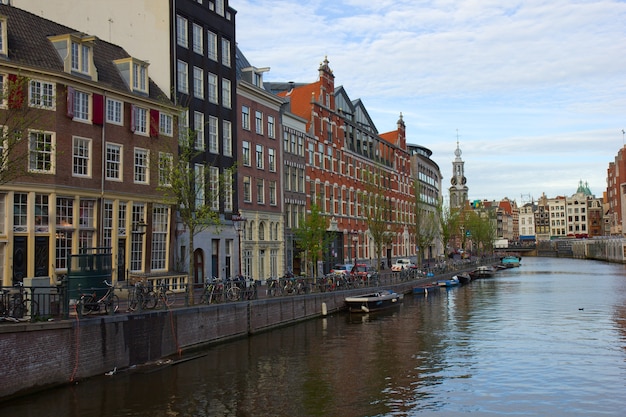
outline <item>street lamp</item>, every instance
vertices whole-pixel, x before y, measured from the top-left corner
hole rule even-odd
[[[351,230],[350,232],[352,243],[352,245],[354,249],[354,263],[357,263],[357,256],[358,250],[357,252],[358,238],[358,231],[354,230]]]
[[[238,235],[239,257],[238,263],[238,267],[239,275],[243,275],[242,272],[242,267],[241,260],[242,256],[241,237],[241,233],[244,228],[247,219],[239,214],[241,213],[237,213],[232,215],[232,219],[233,225]]]

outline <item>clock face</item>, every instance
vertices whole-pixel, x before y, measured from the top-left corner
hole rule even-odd
[[[456,185],[457,182],[456,177],[453,177],[451,180],[451,184],[454,185]]]
[[[467,180],[466,177],[463,177],[462,180],[462,184],[466,184]]]

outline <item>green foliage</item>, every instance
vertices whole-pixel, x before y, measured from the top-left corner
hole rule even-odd
[[[391,211],[391,202],[386,198],[387,190],[382,186],[383,172],[379,169],[373,169],[370,171],[363,171],[364,191],[360,195],[362,207],[370,235],[374,243],[375,252],[377,260],[376,267],[380,268],[383,244],[390,245],[393,238],[393,233],[390,229]]]
[[[328,246],[329,242],[332,239],[327,232],[329,221],[327,217],[322,214],[318,205],[313,202],[309,213],[305,216],[301,217],[299,221],[299,227],[294,230],[296,238],[296,245],[305,253],[305,265],[312,264],[312,274],[317,277],[317,262],[322,259],[324,249]]]
[[[454,236],[458,236],[461,220],[460,211],[456,209],[452,209],[448,206],[444,206],[440,203],[437,209],[437,214],[440,230],[442,243],[444,248],[448,248]]]
[[[419,248],[418,257],[418,266],[421,266],[425,255],[426,249],[432,245],[435,239],[440,234],[440,224],[437,218],[437,212],[421,198],[422,187],[420,181],[414,180],[415,210],[415,222],[414,227],[415,245]]]

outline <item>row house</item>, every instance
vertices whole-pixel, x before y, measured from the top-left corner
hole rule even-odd
[[[608,205],[608,215],[609,231],[610,235],[623,235],[624,229],[624,222],[626,218],[624,211],[626,208],[626,146],[623,146],[618,152],[613,161],[609,163],[607,170],[607,178],[606,201]]]
[[[138,56],[151,63],[151,76],[157,84],[178,107],[181,113],[179,130],[181,135],[196,135],[196,150],[201,152],[193,162],[194,168],[202,180],[197,184],[208,189],[196,192],[208,200],[217,183],[221,183],[220,198],[206,201],[219,215],[223,226],[200,231],[194,238],[192,281],[197,284],[211,276],[231,276],[236,273],[237,233],[231,221],[233,213],[237,212],[237,196],[236,177],[230,174],[237,163],[237,132],[236,75],[235,56],[236,52],[235,19],[236,13],[227,0],[161,0],[139,1],[117,0],[64,0],[62,8],[56,1],[24,0],[11,0],[14,5],[121,45],[132,54]],[[176,269],[187,270],[189,237],[185,226],[179,222],[175,232]]]
[[[0,80],[4,94],[0,109],[3,128],[5,161],[0,188],[0,266],[3,285],[10,285],[29,277],[50,277],[51,283],[68,271],[68,255],[98,247],[110,249],[114,264],[113,281],[125,281],[130,273],[168,272],[171,267],[172,207],[162,202],[159,187],[167,187],[167,166],[174,160],[177,148],[176,108],[149,77],[147,61],[134,57],[118,46],[11,6],[0,5]]]
[[[316,82],[307,84],[285,83],[269,83],[269,89],[288,101],[290,111],[307,122],[304,150],[306,156],[305,177],[308,210],[315,203],[329,220],[328,232],[331,242],[324,257],[323,271],[328,272],[334,263],[373,260],[376,256],[373,240],[368,228],[365,202],[372,191],[368,189],[368,173],[375,174],[381,181],[376,185],[384,191],[384,198],[388,209],[387,214],[388,239],[385,243],[384,254],[388,259],[399,256],[416,256],[409,224],[415,223],[410,157],[406,143],[404,122],[399,120],[397,130],[384,135],[379,134],[360,100],[352,101],[342,87],[335,87],[334,76],[326,58],[318,69],[319,78]]]
[[[534,202],[526,203],[519,208],[519,235],[520,243],[533,243],[536,241],[535,216],[537,210],[537,206]]]
[[[241,185],[241,193],[239,197],[239,226],[241,230],[241,273],[245,276],[263,279],[282,275],[284,264],[284,224],[282,190],[283,169],[281,128],[281,108],[284,100],[264,89],[263,82],[263,73],[269,69],[252,67],[238,48],[237,53],[238,81],[237,86],[237,100],[241,110],[237,136],[240,140],[239,163],[237,169],[238,181]]]

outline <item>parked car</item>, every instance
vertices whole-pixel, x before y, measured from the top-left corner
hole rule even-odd
[[[378,273],[375,268],[366,264],[355,264],[351,272],[351,275],[359,277],[366,281],[368,278],[374,277],[378,275]]]
[[[336,264],[330,272],[330,273],[337,274],[343,274],[345,275],[350,274],[354,266],[354,264]]]
[[[392,264],[391,270],[396,272],[408,269],[415,269],[416,265],[412,263],[411,259],[405,258],[400,258],[402,259],[397,259],[393,265]]]

